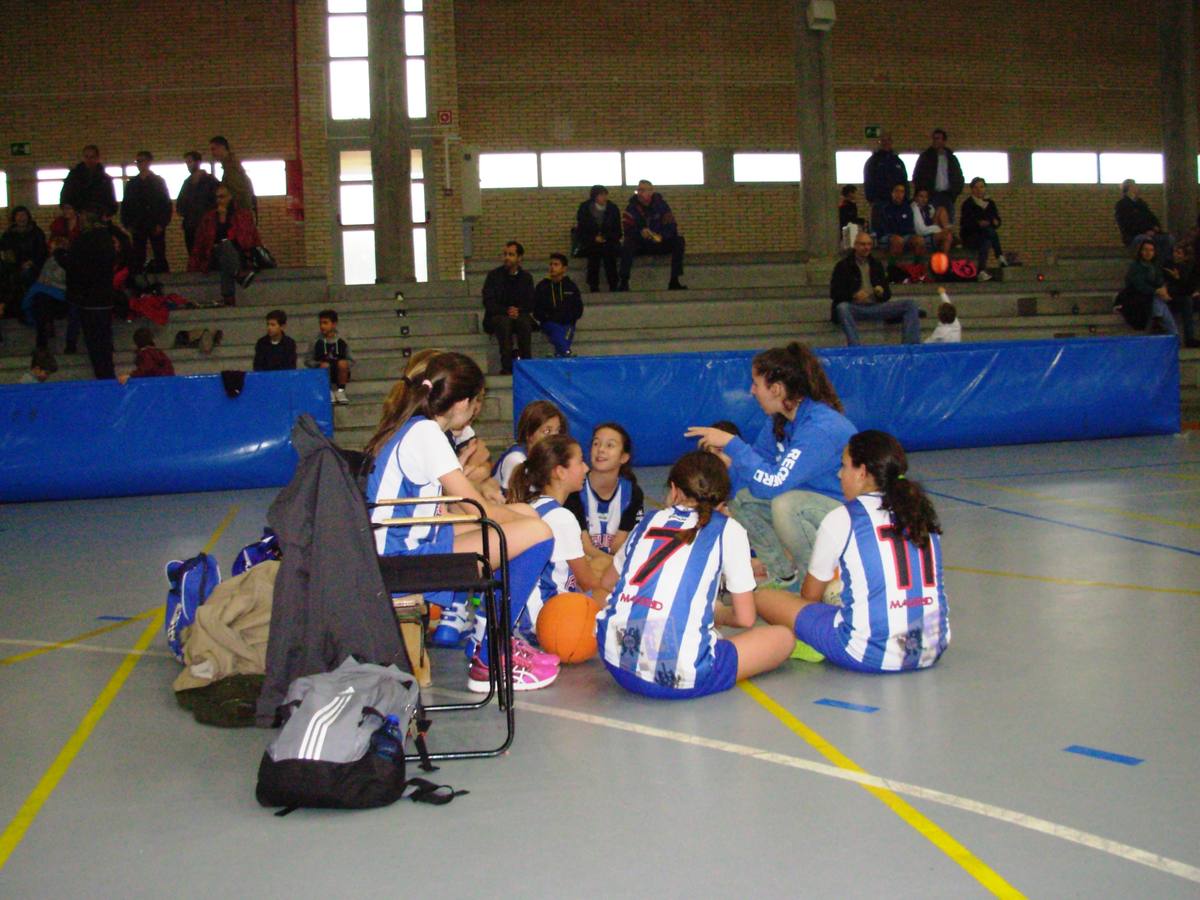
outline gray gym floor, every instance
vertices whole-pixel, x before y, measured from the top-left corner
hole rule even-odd
[[[445,808],[401,804],[368,812],[298,811],[280,820],[253,800],[256,765],[270,732],[200,727],[174,701],[169,685],[177,670],[154,619],[112,620],[159,610],[165,595],[164,562],[195,553],[224,522],[214,550],[225,571],[239,547],[256,537],[274,490],[0,506],[0,677],[2,778],[0,788],[0,897],[567,896],[960,897],[985,895],[1195,897],[1200,893],[1200,650],[1200,435],[913,454],[913,471],[933,492],[942,520],[953,633],[951,648],[934,670],[873,678],[797,661],[721,696],[673,705],[623,694],[596,661],[566,669],[554,687],[521,696],[516,744],[504,759],[445,764],[435,778],[471,792]],[[443,714],[431,736],[443,748],[498,735],[497,715]],[[460,653],[437,651],[435,692],[460,687],[466,669]],[[648,494],[661,496],[662,468],[642,472]],[[107,628],[64,648],[53,644]]]

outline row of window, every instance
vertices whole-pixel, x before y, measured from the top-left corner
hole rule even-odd
[[[242,163],[257,197],[284,196],[287,192],[285,162],[281,160],[247,160]],[[70,170],[63,168],[50,168],[36,170],[37,185],[36,194],[38,206],[58,206],[63,182]],[[150,170],[164,178],[170,196],[174,198],[188,176],[188,171],[185,163],[153,163]],[[127,166],[110,165],[104,168],[113,179],[117,202],[123,199],[124,181],[137,176],[137,166],[132,164]],[[220,179],[222,172],[221,163],[202,163],[202,167]],[[5,180],[0,206],[7,206],[7,186]]]
[[[481,188],[580,187],[596,184],[635,186],[642,178],[659,185],[704,185],[704,154],[700,151],[595,151],[589,152],[483,153],[478,156]],[[1129,177],[1142,184],[1163,184],[1163,155],[1154,153],[1033,152],[1031,156],[1033,184],[1118,184]],[[798,183],[801,178],[801,162],[799,153],[733,153],[733,181],[741,183]],[[957,153],[966,181],[982,176],[989,184],[1009,183],[1009,155],[1004,152],[965,151]],[[847,151],[835,153],[836,180],[844,184],[860,184],[869,151]],[[911,175],[917,161],[918,154],[899,153]]]
[[[330,118],[339,121],[370,118],[370,82],[368,60],[368,26],[366,13],[366,0],[329,0],[327,21],[329,58]],[[427,117],[425,44],[422,0],[404,0],[403,42],[406,59],[406,95],[409,118],[422,119]]]

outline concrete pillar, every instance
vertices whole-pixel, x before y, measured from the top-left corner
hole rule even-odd
[[[1165,227],[1175,235],[1183,235],[1195,226],[1197,217],[1198,102],[1195,71],[1195,0],[1159,0],[1159,17],[1162,123],[1164,162]]]
[[[368,29],[371,123],[370,138],[375,219],[375,243],[377,282],[404,282],[414,280],[410,187],[411,175],[411,133],[406,101],[406,64],[403,44],[404,24],[403,4],[392,0],[368,0]]]
[[[835,125],[833,100],[832,37],[830,32],[809,30],[806,16],[807,0],[797,0],[794,13],[795,33],[795,60],[797,84],[797,112],[802,174],[800,189],[803,230],[801,245],[808,257],[828,257],[836,253],[838,246],[837,189],[835,163]]]

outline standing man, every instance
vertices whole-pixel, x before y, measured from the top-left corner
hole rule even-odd
[[[100,380],[116,378],[113,355],[112,317],[113,299],[113,274],[116,258],[114,242],[107,223],[103,221],[101,207],[91,206],[79,210],[81,233],[72,243],[67,253],[64,266],[66,274],[66,299],[78,311],[83,334],[95,377]]]
[[[884,132],[878,140],[877,148],[864,164],[863,180],[866,198],[872,209],[871,225],[873,230],[878,230],[880,218],[884,208],[891,200],[892,190],[898,183],[906,186],[903,202],[907,203],[910,199],[907,191],[908,177],[907,169],[902,159],[894,152],[892,135]]]
[[[152,153],[146,149],[136,153],[135,162],[139,173],[126,186],[120,212],[120,223],[131,233],[133,248],[133,272],[142,272],[146,266],[146,247],[149,240],[154,258],[154,272],[169,272],[165,248],[165,229],[172,217],[172,204],[164,178],[151,171]]]
[[[518,242],[511,241],[505,244],[501,265],[488,273],[482,290],[483,304],[485,312],[484,325],[485,331],[496,336],[499,346],[502,374],[511,374],[513,356],[512,341],[514,333],[517,337],[519,358],[532,359],[531,337],[534,324],[532,316],[533,310],[534,287],[531,275],[521,267],[525,248]]]
[[[843,327],[848,347],[861,344],[856,325],[857,321],[903,321],[902,343],[920,343],[919,308],[912,300],[892,301],[890,288],[883,265],[871,255],[874,243],[870,234],[864,231],[857,235],[853,249],[835,265],[831,277],[830,289],[832,319]]]
[[[202,159],[200,152],[189,151],[183,156],[189,175],[181,187],[175,203],[176,208],[181,218],[186,248],[190,257],[194,242],[197,228],[205,212],[215,207],[217,180],[200,166]]]
[[[563,253],[552,253],[549,260],[548,276],[537,285],[534,296],[534,318],[555,349],[555,358],[572,357],[571,346],[574,338],[576,321],[584,314],[580,289],[567,274],[568,259]]]
[[[685,240],[678,230],[674,214],[662,195],[654,191],[652,182],[641,180],[623,215],[624,234],[621,259],[619,291],[628,291],[634,255],[671,255],[671,272],[668,290],[686,290],[679,280],[683,272]]]
[[[99,210],[104,215],[115,215],[118,209],[112,177],[106,173],[100,159],[100,151],[96,145],[90,144],[83,148],[82,161],[72,168],[64,181],[60,196],[60,204],[68,204],[74,209],[80,211],[90,206]]]
[[[578,248],[577,254],[587,258],[586,282],[593,293],[599,290],[599,270],[602,261],[610,292],[619,288],[617,261],[620,255],[622,234],[621,213],[614,204],[609,203],[609,193],[606,187],[596,184],[591,190],[589,200],[581,203],[577,211],[576,239]]]
[[[210,151],[214,161],[222,164],[222,174],[221,183],[228,188],[237,208],[250,211],[257,217],[256,201],[250,180],[237,156],[231,151],[229,143],[226,138],[218,135],[210,139]]]
[[[963,190],[965,182],[961,167],[954,152],[946,146],[947,133],[939,127],[932,132],[931,145],[918,158],[913,174],[913,186],[914,192],[924,189],[929,192],[929,199],[936,212],[936,224],[944,229],[954,222],[955,202]]]

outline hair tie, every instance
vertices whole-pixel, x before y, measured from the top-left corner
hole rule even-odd
[[[433,383],[428,379],[424,379],[421,383],[423,387],[427,388],[432,389]]]

